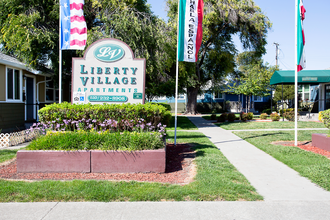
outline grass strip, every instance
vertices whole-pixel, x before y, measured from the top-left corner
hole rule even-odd
[[[12,181],[0,180],[0,202],[34,202],[57,201],[101,201],[105,202],[114,201],[155,201],[168,200],[183,201],[187,200],[198,201],[209,201],[220,200],[235,201],[240,200],[254,201],[263,199],[249,183],[245,178],[202,133],[194,132],[178,132],[177,143],[188,143],[192,144],[196,154],[197,173],[194,182],[184,186],[156,183],[148,183],[131,181],[129,182],[120,182],[85,180],[63,181],[42,181],[34,182]],[[172,140],[174,133],[170,131],[167,138]]]
[[[177,116],[177,129],[180,130],[198,130],[198,128],[185,116]],[[170,125],[165,129],[168,130],[174,130],[175,128],[175,118],[173,115],[170,121]]]
[[[294,122],[284,121],[276,121],[272,122],[232,122],[216,123],[214,124],[226,130],[237,130],[258,129],[294,129]],[[320,122],[299,121],[298,122],[298,128],[325,128],[324,124]]]
[[[14,158],[16,157],[17,150],[16,150],[2,149],[4,150],[0,150],[0,163],[1,163]]]
[[[274,145],[270,142],[279,141],[294,141],[294,131],[271,131],[267,132],[263,131],[254,131],[248,132],[244,132],[233,132],[237,135],[285,164],[298,172],[300,175],[309,179],[316,184],[329,191],[330,191],[330,160],[324,156],[303,150],[297,147],[286,146],[278,145]],[[311,140],[312,133],[325,133],[329,131],[298,131],[298,141],[307,141]]]

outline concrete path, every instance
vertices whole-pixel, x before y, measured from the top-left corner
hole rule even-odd
[[[287,201],[283,202],[272,202],[122,202],[100,203],[96,202],[66,203],[62,202],[58,203],[53,202],[39,203],[4,203],[0,204],[0,220],[85,220],[89,219],[102,220],[168,220],[261,220],[325,220],[330,219],[329,206],[330,208],[330,202],[306,202],[302,201],[296,202]]]
[[[330,192],[327,191],[319,187],[307,179],[301,176],[295,171],[254,146],[235,135],[231,132],[214,125],[201,117],[191,116],[189,119],[198,127],[200,132],[207,136],[220,150],[227,158],[250,182],[256,189],[259,194],[263,196],[265,201],[330,201]]]

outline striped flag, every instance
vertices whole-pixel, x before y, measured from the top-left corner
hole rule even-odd
[[[297,11],[298,9],[297,17],[298,15],[297,22],[297,60],[297,70],[298,72],[305,68],[306,67],[305,48],[304,50],[305,42],[305,38],[303,26],[303,21],[305,18],[305,13],[306,11],[303,5],[303,4],[302,0],[298,0],[298,6]]]
[[[60,0],[61,8],[61,16],[60,20],[61,24],[61,50],[71,50],[69,49],[78,50],[84,50],[86,44],[87,36],[87,28],[84,16],[83,11],[84,0]]]
[[[198,52],[202,42],[202,29],[203,11],[204,5],[203,0],[180,0],[179,10],[179,14],[178,47],[178,61],[196,62],[198,57]]]

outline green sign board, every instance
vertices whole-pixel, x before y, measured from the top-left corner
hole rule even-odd
[[[141,93],[134,93],[133,95],[133,99],[142,99],[143,98],[143,94]]]
[[[126,102],[128,100],[127,96],[117,96],[101,95],[91,95],[87,97],[90,102]]]

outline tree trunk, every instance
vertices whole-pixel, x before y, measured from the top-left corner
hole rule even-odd
[[[199,88],[189,87],[187,89],[187,101],[186,110],[185,114],[192,114],[194,115],[198,113],[197,110],[197,97]]]

